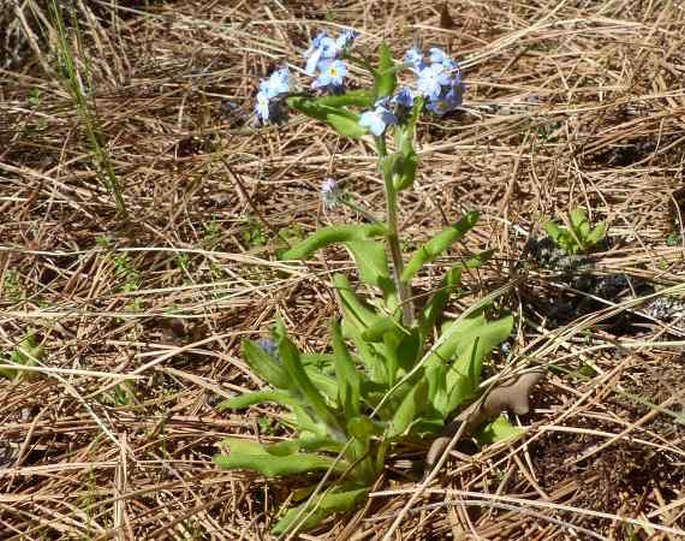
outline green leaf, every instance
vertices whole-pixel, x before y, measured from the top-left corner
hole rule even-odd
[[[427,335],[442,315],[446,304],[450,296],[458,287],[460,283],[463,270],[477,268],[489,260],[495,250],[489,250],[475,255],[452,267],[445,275],[439,287],[425,306],[423,312],[424,316],[422,326],[422,331]]]
[[[331,514],[349,512],[353,510],[367,498],[370,489],[366,487],[347,490],[342,487],[328,491],[297,507],[289,509],[283,517],[272,530],[272,534],[277,535],[292,533],[295,527],[299,531],[306,531],[316,526]]]
[[[402,160],[398,164],[393,181],[393,185],[397,191],[402,191],[412,186],[414,182],[417,168],[418,168],[418,156],[413,149],[402,156]]]
[[[387,430],[387,437],[393,438],[401,435],[410,429],[411,425],[419,418],[421,413],[425,408],[427,403],[428,391],[429,385],[425,377],[421,377],[409,393],[404,397],[390,423]]]
[[[428,394],[427,398],[434,409],[442,413],[443,417],[446,417],[447,407],[447,391],[446,382],[447,364],[443,362],[430,362],[426,365],[425,372],[425,377],[428,384]]]
[[[335,370],[338,382],[339,394],[339,402],[342,406],[347,419],[358,417],[360,412],[360,378],[355,365],[350,355],[344,342],[339,324],[334,320],[331,325],[331,332],[334,352],[336,360],[335,365]]]
[[[363,136],[367,131],[359,125],[359,114],[349,110],[342,106],[334,106],[323,103],[320,99],[303,96],[292,96],[287,99],[287,103],[292,107],[310,117],[320,121],[326,123],[332,127],[340,134],[347,137],[357,138]]]
[[[333,368],[335,360],[335,356],[331,354],[321,353],[301,353],[300,357],[303,365],[306,367],[312,366],[317,368],[323,373],[333,373]]]
[[[246,469],[256,471],[268,477],[272,477],[305,473],[317,470],[328,470],[332,468],[337,471],[342,471],[345,467],[344,461],[340,461],[336,464],[335,459],[314,454],[296,453],[285,456],[279,456],[268,452],[265,447],[260,444],[250,441],[230,438],[224,440],[222,444],[228,446],[230,451],[230,455],[215,455],[214,462],[223,469]]]
[[[0,363],[15,364],[25,366],[35,366],[37,361],[41,360],[44,356],[45,351],[38,343],[33,332],[26,334],[9,356],[8,360],[4,355],[0,355]],[[28,371],[23,371],[10,368],[0,369],[0,377],[4,377],[8,379],[14,379],[21,376],[29,377],[33,374]]]
[[[367,133],[367,129],[359,124],[360,115],[347,111],[342,112],[332,112],[327,115],[327,123],[341,136],[352,138],[359,138]]]
[[[486,444],[490,444],[509,439],[518,437],[525,433],[525,428],[513,426],[504,415],[500,415],[498,418],[481,428],[476,434],[476,438],[481,442]]]
[[[590,225],[585,210],[581,207],[577,207],[569,213],[569,217],[571,224],[571,226],[578,240],[582,242],[590,233]]]
[[[322,372],[316,366],[305,366],[303,365],[307,374],[315,387],[324,395],[328,404],[332,407],[336,407],[338,403],[339,387],[337,379],[333,375],[328,375]]]
[[[378,68],[374,73],[374,94],[376,99],[391,95],[395,89],[397,81],[396,71],[392,57],[392,53],[387,43],[384,40],[379,47],[379,64]]]
[[[295,406],[300,404],[289,393],[280,391],[270,391],[257,391],[243,394],[223,400],[218,406],[219,410],[234,409],[242,409],[258,403],[270,402],[286,406]]]
[[[279,352],[285,369],[292,385],[302,394],[313,411],[318,417],[322,421],[329,427],[332,435],[338,435],[342,433],[340,426],[336,417],[327,405],[322,395],[312,382],[304,368],[300,359],[299,352],[290,339],[286,336],[282,336],[279,340]]]
[[[360,416],[349,420],[348,424],[349,434],[353,437],[359,440],[369,440],[382,434],[382,429],[371,421],[367,416]]]
[[[607,224],[604,222],[600,222],[595,226],[585,240],[588,246],[593,246],[601,242],[604,238],[606,234],[607,230]]]
[[[8,368],[0,368],[0,377],[3,377],[7,379],[13,379],[18,376],[18,371],[14,369]],[[4,362],[4,358],[0,357],[0,362]]]
[[[333,285],[340,297],[343,311],[347,319],[358,328],[361,333],[377,325],[386,325],[382,322],[384,318],[380,316],[367,304],[360,300],[352,288],[347,277],[341,274],[335,274],[333,277]]]
[[[348,249],[354,258],[360,273],[360,277],[363,282],[377,287],[383,292],[386,297],[395,293],[394,283],[390,277],[387,257],[384,246],[381,243],[369,240],[350,241],[345,244]]]
[[[324,438],[331,438],[327,425],[319,419],[313,419],[313,412],[310,407],[302,406],[294,406],[292,409],[292,415],[287,415],[283,417],[283,422],[298,431],[299,435],[303,437]]]
[[[283,456],[287,456],[292,455],[300,451],[326,451],[338,453],[343,449],[343,445],[335,441],[329,437],[312,437],[308,438],[300,438],[292,440],[288,440],[266,446],[265,448],[268,453],[272,455]]]
[[[243,356],[249,367],[259,376],[278,389],[287,389],[291,388],[290,382],[285,371],[282,366],[255,342],[248,340],[244,340],[242,344]]]
[[[352,469],[348,474],[352,478],[365,485],[372,485],[378,477],[379,471],[385,465],[383,464],[377,468],[378,460],[384,460],[382,447],[377,447],[372,450],[374,438],[382,436],[383,429],[380,425],[374,424],[367,416],[361,416],[348,420],[348,432],[352,437],[351,446],[348,451],[348,460],[352,465]]]
[[[347,225],[331,226],[323,228],[313,234],[297,246],[285,252],[281,255],[280,259],[285,260],[305,260],[318,250],[335,243],[346,243],[384,236],[387,232],[386,226],[379,223],[359,225]]]
[[[404,152],[395,152],[384,157],[381,161],[381,168],[385,178],[390,180],[397,191],[405,189],[413,184],[418,163],[418,157],[412,148]]]
[[[544,224],[544,228],[546,232],[552,240],[552,241],[569,254],[572,254],[576,252],[576,243],[570,233],[566,229],[559,226],[556,223],[549,221]]]
[[[408,334],[409,331],[403,328],[399,322],[390,317],[377,316],[373,323],[362,333],[362,338],[369,342],[382,342],[389,334],[398,335],[401,333]]]
[[[453,354],[455,360],[448,368],[446,376],[446,387],[448,395],[444,413],[449,414],[462,403],[476,393],[480,380],[483,362],[493,349],[510,336],[514,321],[512,315],[488,322],[481,313],[458,322],[456,329],[451,329],[458,337]]]
[[[482,313],[475,313],[465,318],[446,324],[440,338],[427,357],[424,367],[430,386],[430,395],[433,407],[446,417],[459,405],[474,395],[478,386],[483,361],[490,351],[510,335],[514,319],[510,316],[493,321],[486,321]],[[444,384],[442,383],[443,369],[439,365],[444,366]]]
[[[434,237],[423,246],[416,251],[403,271],[401,279],[405,282],[409,282],[414,275],[427,263],[432,261],[448,249],[456,242],[462,238],[477,222],[479,215],[475,210],[466,214],[460,221],[446,229]]]
[[[416,365],[423,353],[423,337],[419,328],[416,327],[405,330],[397,344],[396,348],[397,366],[407,373]]]
[[[318,103],[322,105],[334,107],[354,106],[363,107],[371,107],[374,102],[372,93],[367,90],[357,89],[359,90],[349,90],[344,94],[340,95],[324,96],[317,99]]]

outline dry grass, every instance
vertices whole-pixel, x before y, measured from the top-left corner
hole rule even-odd
[[[211,462],[218,441],[228,434],[259,438],[285,437],[273,422],[279,412],[255,408],[246,413],[218,413],[217,398],[259,385],[238,356],[240,338],[266,332],[278,312],[302,347],[325,348],[325,321],[336,310],[326,280],[331,268],[351,265],[338,251],[301,268],[283,268],[273,257],[278,231],[313,230],[320,223],[359,220],[351,211],[321,212],[317,190],[324,175],[341,178],[369,211],[382,211],[382,192],[368,141],[344,142],[311,121],[296,116],[286,128],[255,131],[248,124],[256,84],[269,68],[287,58],[296,64],[311,32],[322,26],[351,25],[362,32],[360,47],[370,50],[387,37],[398,55],[416,40],[449,48],[465,63],[468,86],[466,111],[444,122],[426,122],[420,129],[421,178],[403,202],[402,230],[418,240],[467,209],[479,208],[484,216],[466,248],[497,248],[498,263],[468,281],[472,295],[523,276],[507,302],[520,317],[512,360],[550,366],[548,381],[537,391],[526,437],[512,444],[457,451],[431,485],[424,488],[394,534],[391,526],[420,485],[406,461],[420,458],[428,446],[397,452],[367,506],[352,517],[330,521],[306,539],[651,539],[685,539],[684,324],[648,309],[652,297],[683,296],[685,241],[683,234],[685,137],[685,7],[674,1],[451,1],[452,29],[437,3],[401,2],[156,2],[76,0],[64,6],[79,20],[83,40],[76,60],[82,73],[90,73],[95,90],[93,115],[122,190],[130,220],[118,216],[57,63],[57,34],[43,0],[6,0],[0,11],[0,272],[0,344],[8,353],[32,330],[47,351],[37,370],[13,381],[0,379],[0,539],[265,539],[274,511],[287,495],[289,486],[242,473],[218,471]],[[540,235],[541,216],[559,216],[580,203],[610,223],[611,248],[596,257],[596,274],[624,273],[640,286],[607,304],[582,302],[558,273],[540,267],[523,250],[528,236]],[[429,275],[421,287],[436,287]]]

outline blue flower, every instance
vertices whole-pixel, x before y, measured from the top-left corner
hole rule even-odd
[[[257,345],[272,358],[277,359],[278,357],[278,347],[275,341],[269,338],[263,338],[257,341]]]
[[[390,100],[386,97],[380,99],[376,102],[373,110],[364,112],[360,117],[359,124],[363,127],[367,128],[372,134],[378,137],[382,135],[385,130],[388,126],[396,124],[398,120],[397,116],[389,109]]]
[[[417,89],[420,94],[430,99],[434,99],[438,97],[442,90],[443,86],[449,85],[450,81],[450,73],[440,64],[431,64],[420,71],[418,75],[417,85]]]
[[[259,120],[263,123],[269,122],[270,114],[270,98],[264,91],[260,90],[256,96],[255,113]]]
[[[313,83],[313,87],[316,89],[326,89],[334,92],[342,89],[344,84],[344,79],[348,72],[346,64],[341,60],[334,60],[320,64],[320,74]]]
[[[323,61],[329,61],[338,57],[341,53],[342,49],[336,41],[327,35],[326,31],[322,31],[312,40],[312,44],[305,54],[306,62],[305,69],[305,73],[310,76],[314,75],[317,69],[320,69],[319,63]]]
[[[436,48],[429,49],[429,63],[426,63],[421,52],[415,48],[408,51],[405,63],[414,66],[414,70],[417,74],[417,92],[427,99],[426,108],[433,113],[441,115],[454,110],[461,106],[464,88],[458,63],[446,54],[442,49]]]
[[[344,51],[350,47],[359,35],[359,33],[350,29],[346,29],[341,32],[340,36],[336,40],[336,44],[340,51]]]
[[[346,28],[335,40],[324,31],[319,32],[313,40],[311,45],[305,54],[306,61],[305,74],[312,76],[319,72],[317,79],[313,83],[313,88],[335,92],[340,92],[343,88],[344,78],[347,74],[347,66],[340,59],[358,36],[357,32]]]
[[[327,209],[332,209],[338,204],[339,200],[340,192],[340,188],[338,184],[335,179],[331,178],[326,178],[322,184],[321,190],[321,194],[324,206]]]
[[[390,102],[395,108],[399,108],[410,109],[413,107],[415,97],[413,92],[410,88],[405,86],[398,91],[391,99]]]
[[[437,97],[429,101],[426,106],[429,111],[439,115],[443,115],[457,109],[461,106],[463,99],[463,94],[465,89],[460,77],[456,73],[455,76],[448,86],[443,87],[441,94]]]
[[[416,47],[411,47],[407,52],[404,59],[403,63],[406,65],[411,66],[417,71],[421,71],[426,65],[423,56],[422,52]]]
[[[446,55],[446,54],[442,49],[436,48],[429,48],[429,59],[432,64],[438,64],[442,65],[445,69],[451,70],[458,69],[459,67],[456,61]]]
[[[268,97],[275,97],[283,94],[287,94],[291,91],[292,83],[292,78],[288,68],[285,66],[274,71],[267,80],[261,82],[260,87],[260,92],[262,92]]]
[[[293,80],[287,67],[283,67],[274,71],[269,78],[260,83],[260,89],[256,96],[255,113],[262,124],[273,123],[278,123],[285,119],[286,113],[284,103],[284,99],[291,91],[293,84]]]

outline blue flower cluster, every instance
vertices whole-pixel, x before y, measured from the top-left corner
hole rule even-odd
[[[463,99],[464,86],[459,65],[455,60],[447,56],[445,52],[438,48],[430,48],[427,61],[421,51],[416,48],[411,48],[407,53],[404,60],[404,64],[410,67],[417,75],[417,92],[426,99],[426,106],[429,111],[439,115],[443,115],[460,107]]]
[[[411,110],[417,97],[422,97],[427,110],[439,115],[443,115],[458,108],[462,103],[464,88],[459,64],[439,48],[430,48],[427,56],[415,46],[407,51],[403,64],[416,75],[415,88],[403,87],[391,97],[383,97],[376,101],[372,109],[361,114],[359,123],[375,136],[381,136],[388,126],[402,122]],[[348,68],[343,58],[358,36],[357,32],[347,29],[334,39],[324,31],[318,33],[305,53],[305,73],[314,78],[312,88],[323,93],[340,94],[344,92]],[[258,119],[264,124],[282,122],[286,117],[285,98],[293,91],[294,79],[286,66],[276,69],[266,80],[261,82],[256,98],[255,112]]]
[[[325,31],[321,31],[313,40],[311,46],[305,53],[306,62],[305,73],[310,76],[318,75],[312,84],[313,89],[338,94],[344,91],[344,80],[348,73],[347,65],[341,58],[351,46],[358,35],[355,31],[345,29],[337,39],[330,38]]]
[[[259,91],[256,97],[255,112],[257,117],[263,124],[270,123],[277,123],[283,121],[286,115],[286,110],[284,106],[284,98],[291,92],[293,85],[293,79],[287,67],[283,67],[274,71],[269,78],[261,82]]]
[[[425,99],[426,107],[429,111],[439,115],[443,115],[458,108],[462,102],[464,87],[459,66],[457,62],[446,55],[440,48],[430,48],[428,59],[418,48],[412,48],[407,51],[404,61],[404,65],[409,67],[416,75],[416,91],[408,87],[403,87],[391,97],[383,97],[376,102],[373,109],[362,113],[359,123],[375,136],[381,136],[387,128],[402,121],[412,109],[416,97],[420,96]]]
[[[317,75],[312,84],[313,88],[320,91],[338,94],[344,92],[344,80],[348,73],[347,64],[341,59],[352,45],[359,33],[346,29],[335,39],[329,37],[325,31],[321,31],[313,40],[311,45],[305,54],[306,63],[304,72],[310,76]],[[292,92],[294,85],[294,80],[287,67],[282,67],[273,72],[268,79],[261,82],[259,91],[256,96],[255,115],[262,124],[277,123],[281,122],[286,118],[285,98]]]

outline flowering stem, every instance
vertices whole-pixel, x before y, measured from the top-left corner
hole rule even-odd
[[[412,324],[414,320],[414,310],[411,295],[410,285],[401,279],[404,267],[400,246],[398,230],[398,225],[397,192],[394,187],[393,182],[392,175],[383,174],[384,180],[386,201],[387,223],[388,232],[386,237],[393,267],[393,276],[400,304],[402,308],[403,318],[403,323],[408,326]],[[376,145],[379,158],[379,164],[382,164],[382,160],[387,156],[387,148],[384,136],[376,137]]]

